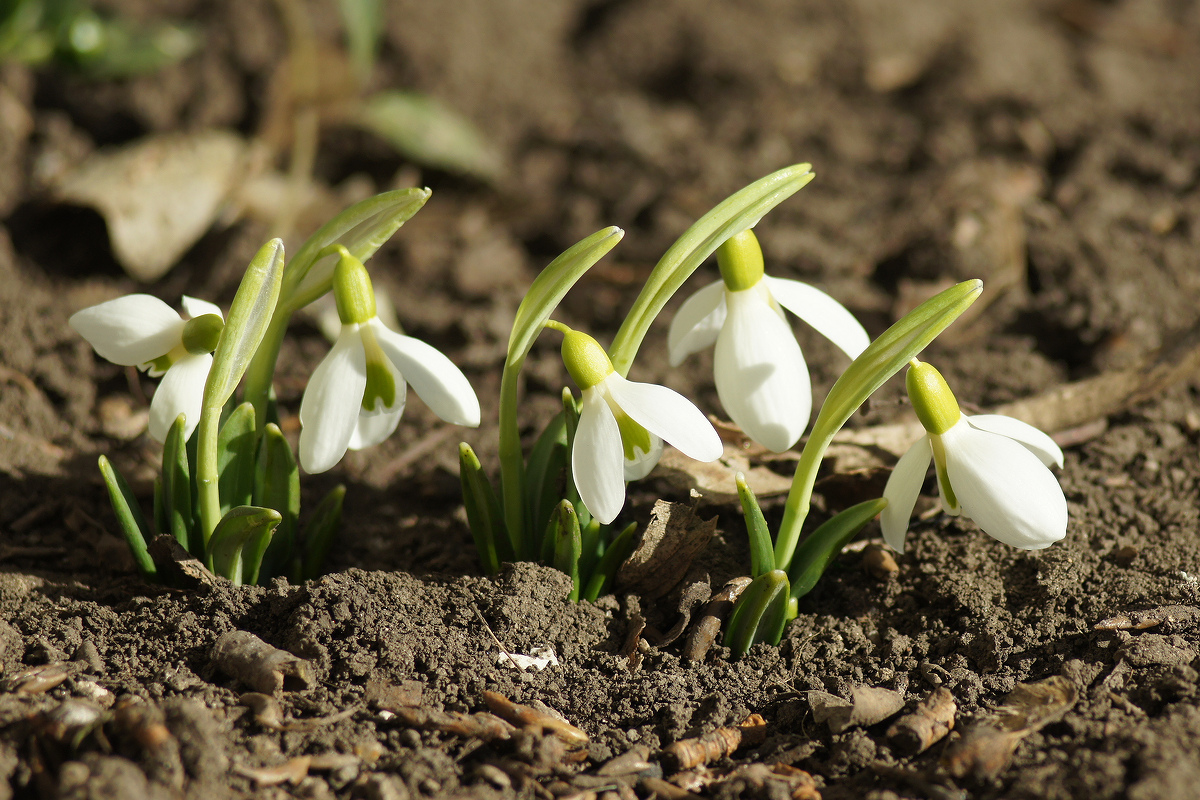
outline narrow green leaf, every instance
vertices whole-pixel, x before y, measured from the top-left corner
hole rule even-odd
[[[153,488],[153,509],[152,507],[154,526],[156,531],[164,531],[169,530],[169,525],[166,514],[162,476],[159,475],[154,477]]]
[[[626,376],[643,339],[651,324],[671,297],[703,261],[709,257],[723,242],[735,234],[755,226],[764,215],[808,183],[814,177],[809,164],[799,164],[780,170],[749,185],[727,198],[698,220],[667,250],[653,270],[613,341],[609,352],[615,371]]]
[[[339,0],[338,5],[346,35],[348,55],[360,80],[365,83],[369,78],[374,66],[379,44],[383,32],[384,18],[382,0]]]
[[[754,579],[741,595],[730,618],[724,644],[730,648],[735,659],[743,656],[756,641],[764,641],[778,629],[780,636],[786,619],[787,603],[789,596],[787,574],[781,570],[772,570]]]
[[[581,539],[581,555],[579,563],[579,574],[585,580],[592,575],[606,550],[605,536],[609,528],[601,525],[598,520],[591,519],[584,523],[581,515],[580,519]],[[583,503],[579,503],[576,507],[576,513]]]
[[[923,303],[892,326],[868,346],[836,381],[818,415],[801,455],[785,507],[785,512],[775,547],[775,566],[788,571],[810,504],[812,490],[823,455],[837,432],[870,395],[927,346],[977,299],[982,290],[982,281],[970,280],[949,288]]]
[[[214,573],[230,580],[236,585],[242,585],[244,576],[242,558],[245,545],[254,538],[264,535],[269,536],[282,519],[276,510],[249,506],[239,506],[226,513],[217,525],[210,540],[206,563]],[[250,572],[257,573],[256,566]]]
[[[269,541],[255,540],[247,545],[247,550],[258,554],[258,562],[262,564],[262,577],[271,577],[283,573],[292,556],[300,507],[300,489],[299,472],[294,455],[287,440],[276,424],[268,422],[260,441],[254,480],[253,504],[261,507],[272,508],[281,513],[282,521]],[[247,563],[256,560],[248,555]],[[259,581],[257,575],[252,582]]]
[[[185,415],[181,413],[169,429],[164,443],[161,474],[162,484],[163,524],[162,531],[171,534],[182,547],[195,555],[204,552],[193,547],[198,544],[194,522],[192,499],[192,484],[184,437],[185,425]]]
[[[753,490],[747,485],[743,472],[738,472],[735,479],[750,544],[751,564],[751,577],[756,578],[774,568],[773,546],[770,532]]]
[[[381,193],[358,203],[334,217],[306,240],[286,268],[281,295],[283,308],[289,313],[315,300],[329,291],[338,257],[328,249],[335,243],[343,244],[356,259],[364,263],[406,222],[419,211],[430,197],[431,190],[424,188],[411,188]]]
[[[563,414],[559,413],[550,422],[539,436],[530,452],[525,472],[526,496],[526,516],[531,534],[528,545],[531,554],[535,557],[542,552],[542,535],[555,507],[564,497],[566,471],[569,460],[566,427]]]
[[[324,564],[338,532],[345,494],[345,486],[339,485],[329,492],[318,505],[304,530],[301,540],[303,544],[303,552],[301,578],[305,580],[319,577]]]
[[[147,541],[152,535],[135,497],[126,482],[105,456],[101,455],[98,460],[99,468],[108,491],[111,504],[122,532],[137,565],[144,578],[151,580],[155,579],[157,570],[147,551]]]
[[[789,576],[791,583],[791,596],[798,598],[810,592],[832,561],[841,551],[862,529],[869,522],[885,509],[888,503],[887,499],[879,498],[858,504],[842,511],[813,531],[795,551]]]
[[[233,411],[220,429],[218,437],[218,482],[222,516],[234,507],[250,505],[253,501],[256,461],[255,408],[249,403],[243,403]]]
[[[465,508],[469,525],[484,571],[488,574],[496,574],[504,558],[502,554],[506,549],[507,535],[503,528],[502,511],[490,483],[475,453],[467,443],[460,443],[460,478]]]
[[[595,570],[588,579],[581,596],[582,600],[594,601],[610,588],[619,568],[633,552],[635,544],[636,523],[631,523],[618,534],[608,546]]]
[[[231,396],[262,340],[275,308],[280,292],[284,261],[284,248],[281,239],[273,239],[261,248],[250,263],[236,293],[217,347],[213,354],[213,362],[205,388],[204,403],[205,408],[220,407]]]
[[[572,601],[578,601],[580,593],[580,558],[582,550],[582,539],[578,519],[571,503],[564,500],[556,508],[551,524],[555,542],[553,566],[570,577],[572,581],[572,590],[569,597]]]
[[[484,137],[478,128],[463,116],[430,97],[413,92],[385,90],[364,99],[349,117],[349,121],[375,134],[389,143],[402,155],[422,165],[467,175],[489,182],[497,179],[503,171],[503,162],[496,147]]]

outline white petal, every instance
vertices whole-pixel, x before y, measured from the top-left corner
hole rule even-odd
[[[639,480],[645,477],[654,469],[661,457],[663,449],[663,440],[654,434],[650,434],[650,450],[644,453],[639,449],[635,449],[635,457],[631,460],[626,459],[622,464],[625,482]]]
[[[668,334],[668,346],[670,366],[677,366],[689,355],[714,344],[726,317],[724,298],[725,292],[723,281],[718,281],[704,287],[686,300],[672,320]]]
[[[379,444],[392,435],[398,426],[404,409],[404,404],[402,400],[394,410],[372,414],[360,413],[348,445],[349,450],[359,450]],[[398,386],[402,392],[404,384],[401,382]]]
[[[864,328],[848,310],[829,295],[809,285],[797,281],[764,276],[767,287],[776,301],[831,341],[853,359],[860,355],[870,343],[870,338]]]
[[[193,319],[208,314],[214,314],[224,319],[220,307],[210,302],[184,295],[182,298],[182,305],[187,316]]]
[[[719,435],[700,410],[678,392],[659,385],[628,381],[615,372],[604,381],[605,387],[622,410],[632,419],[653,434],[662,438],[693,459],[706,462],[715,460],[723,454],[723,448]]]
[[[452,361],[435,348],[417,339],[396,333],[387,328],[375,317],[369,323],[378,338],[381,348],[421,399],[442,419],[455,424],[473,427],[478,426],[481,415],[479,401],[467,378]]]
[[[902,552],[911,517],[932,457],[929,436],[921,436],[898,461],[888,479],[883,496],[889,503],[880,516],[881,531],[887,544],[898,552]]]
[[[1024,549],[1041,549],[1065,537],[1068,514],[1065,497],[1055,476],[1032,452],[1013,439],[973,428],[969,425],[956,425],[943,435],[949,480],[963,510],[985,533],[1009,545]]]
[[[610,523],[620,512],[625,500],[625,484],[623,476],[623,447],[617,422],[602,394],[594,387],[583,392],[582,407],[572,449],[572,472],[575,485],[584,504],[596,519],[605,524]]]
[[[143,293],[124,296],[80,311],[71,316],[68,323],[92,345],[100,356],[114,363],[129,366],[151,361],[166,354],[180,343],[184,324],[179,314],[158,298]]]
[[[717,341],[714,364],[715,383],[722,404],[729,415],[754,441],[776,452],[787,450],[799,439],[808,423],[812,404],[811,387],[807,366],[791,328],[771,306],[764,295],[757,288],[726,294],[729,315]]]
[[[299,413],[302,428],[299,445],[299,456],[302,467],[309,473],[323,472],[334,466],[344,455],[357,424],[366,383],[365,353],[357,326],[347,325],[329,353],[313,372],[303,397]]]
[[[965,416],[972,427],[1010,438],[1023,445],[1037,456],[1045,466],[1055,465],[1061,468],[1064,462],[1062,450],[1048,435],[1035,427],[1015,418],[1002,415],[979,415]]]
[[[150,436],[163,443],[171,426],[180,413],[186,414],[184,437],[185,441],[190,438],[200,419],[204,388],[213,359],[210,353],[183,357],[168,369],[156,390],[150,406],[149,423]]]

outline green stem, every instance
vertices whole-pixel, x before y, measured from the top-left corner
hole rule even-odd
[[[252,403],[256,411],[255,431],[265,430],[270,392],[278,357],[290,318],[290,311],[277,306],[273,314],[266,333],[246,372],[244,387],[244,401]]]
[[[199,507],[203,543],[206,551],[210,540],[221,518],[221,508],[219,492],[218,439],[222,406],[218,403],[203,406],[197,432],[197,500]]]
[[[501,491],[505,526],[516,558],[524,558],[524,462],[517,420],[517,408],[519,388],[519,375],[526,356],[521,354],[512,359],[506,359],[502,375],[499,409],[499,448]]]
[[[811,497],[823,455],[836,430],[823,437],[814,429],[803,449],[784,508],[784,513],[776,543],[774,560],[775,568],[787,570],[799,541],[801,530],[811,506]]]

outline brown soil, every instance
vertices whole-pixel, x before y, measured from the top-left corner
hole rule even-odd
[[[361,172],[380,190],[399,180],[433,187],[433,200],[372,262],[409,331],[442,348],[467,371],[485,406],[478,432],[447,428],[415,401],[392,440],[305,484],[309,499],[341,480],[349,485],[342,539],[325,577],[302,586],[168,590],[141,583],[119,537],[94,462],[107,452],[147,499],[157,450],[137,428],[151,384],[99,360],[65,323],[72,310],[137,288],[117,267],[96,214],[50,204],[41,191],[47,169],[150,132],[218,125],[254,132],[285,40],[271,2],[175,0],[162,10],[199,21],[207,38],[203,54],[151,77],[97,84],[63,73],[0,68],[0,678],[59,661],[70,665],[66,682],[39,694],[0,693],[0,798],[547,796],[544,790],[617,792],[618,781],[578,777],[639,745],[656,765],[661,746],[763,714],[766,740],[713,763],[714,774],[747,764],[790,765],[814,774],[824,798],[1187,798],[1200,780],[1200,686],[1199,385],[1188,379],[1071,434],[1062,479],[1072,513],[1066,541],[1034,554],[1008,549],[964,522],[933,514],[915,524],[897,572],[881,582],[863,570],[861,549],[840,556],[776,648],[758,645],[739,662],[717,647],[703,664],[682,662],[679,642],[627,658],[627,633],[642,616],[661,631],[675,624],[678,597],[649,601],[621,593],[575,606],[559,572],[523,563],[480,578],[458,497],[455,443],[462,436],[494,467],[498,376],[512,313],[534,273],[568,245],[607,224],[623,226],[626,238],[565,302],[562,320],[610,338],[655,260],[689,223],[736,188],[789,163],[811,161],[818,178],[759,225],[770,272],[814,282],[848,304],[875,335],[919,299],[954,280],[981,276],[987,287],[979,313],[952,328],[928,353],[963,399],[987,408],[1136,363],[1197,324],[1200,292],[1200,5],[1168,0],[751,2],[518,0],[393,4],[377,83],[424,91],[470,116],[506,153],[506,174],[493,186],[411,167],[365,136],[331,128],[323,138],[317,176],[333,185]],[[811,714],[812,689],[848,697],[856,685],[895,689],[910,707],[939,684],[959,703],[958,727],[988,717],[1015,685],[1065,676],[1079,697],[1063,716],[1022,738],[1010,764],[956,778],[937,765],[948,744],[908,757],[888,744],[887,722],[834,734]],[[480,712],[485,689],[553,709],[591,736],[584,763],[568,766],[533,733],[506,743],[409,728],[391,710],[396,692],[429,710]],[[340,717],[279,732],[264,726],[238,699],[247,688],[212,665],[215,639],[237,628],[314,662],[314,685],[280,695],[287,718]],[[174,304],[183,291],[228,304],[241,267],[269,232],[244,222],[209,234],[151,291]],[[663,324],[650,335],[632,376],[671,384],[719,414],[708,355],[668,371]],[[72,699],[119,708],[131,698],[167,731],[117,715],[72,746],[49,727]],[[279,389],[290,427],[304,380],[326,349],[315,328],[299,324],[285,346]],[[722,526],[703,562],[714,586],[748,568],[745,535],[733,507],[716,507]],[[565,376],[549,344],[531,358],[523,414],[529,430],[552,409]],[[796,787],[749,774],[696,790],[719,797],[789,795]],[[845,365],[832,348],[801,329],[819,397]],[[327,757],[298,782],[261,787],[248,773],[299,756]],[[560,664],[524,674],[497,663],[498,641],[513,654],[548,645]],[[865,427],[902,417],[902,389],[894,380],[852,425]],[[665,481],[634,487],[630,517],[645,521],[654,498],[685,499]],[[334,42],[332,3],[313,8]],[[147,14],[139,1],[104,4]]]

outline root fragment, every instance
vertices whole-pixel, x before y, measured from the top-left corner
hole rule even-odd
[[[310,688],[314,681],[312,664],[288,652],[271,646],[253,634],[245,631],[234,630],[222,635],[214,645],[211,657],[214,666],[225,674],[240,681],[258,692],[273,695],[285,690],[294,691]]]
[[[682,771],[706,764],[732,754],[743,746],[754,746],[763,742],[766,736],[766,722],[759,714],[752,714],[738,726],[720,728],[699,737],[678,741],[664,748],[662,755],[676,771]]]
[[[915,755],[923,752],[944,737],[953,729],[957,707],[954,697],[948,689],[939,687],[926,696],[911,713],[904,716],[891,725],[886,735],[892,749],[903,755]]]

